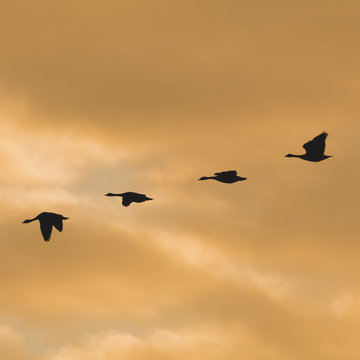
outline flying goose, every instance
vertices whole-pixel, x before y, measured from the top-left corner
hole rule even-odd
[[[34,218],[32,219],[24,220],[23,223],[28,223],[32,222],[36,220],[39,220],[40,224],[40,228],[42,233],[42,235],[45,241],[49,241],[51,236],[53,225],[58,231],[62,232],[63,228],[63,220],[70,219],[61,215],[49,212],[42,212]]]
[[[324,156],[325,148],[325,141],[328,135],[325,131],[319,135],[315,137],[311,140],[304,144],[303,147],[307,153],[300,155],[287,154],[285,157],[297,157],[307,161],[316,162],[318,162],[327,159],[333,156],[325,155]]]
[[[153,200],[153,199],[148,197],[144,194],[140,194],[135,192],[126,192],[124,193],[116,194],[112,193],[108,193],[104,195],[107,196],[118,196],[122,197],[122,205],[126,207],[130,205],[133,202],[139,203],[144,202],[148,200]]]
[[[229,170],[229,171],[218,172],[214,174],[216,176],[212,176],[208,177],[204,176],[197,180],[205,180],[212,179],[216,180],[220,182],[229,184],[234,183],[238,181],[242,181],[248,179],[244,177],[237,176],[237,171],[233,170]]]

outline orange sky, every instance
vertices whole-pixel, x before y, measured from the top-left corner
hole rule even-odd
[[[2,250],[0,256],[0,358],[8,360],[236,360],[353,360],[360,358],[357,335],[360,330],[360,313],[358,221],[359,207],[359,155],[360,30],[358,1],[173,0],[133,1],[29,1],[3,0],[0,5],[0,224]],[[335,157],[317,164],[283,157],[288,153],[302,153],[301,145],[323,131],[328,131],[327,153]],[[21,225],[22,220],[36,216],[40,211],[51,211],[68,216],[63,233],[54,232],[50,243],[43,242],[38,224]],[[231,185],[197,181],[198,177],[233,168],[249,180]],[[119,199],[103,197],[106,192],[140,191],[156,200],[123,208]]]

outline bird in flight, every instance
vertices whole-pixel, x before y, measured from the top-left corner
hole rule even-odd
[[[325,141],[328,135],[325,131],[319,135],[315,137],[311,140],[304,144],[303,147],[307,153],[300,155],[287,154],[285,157],[297,157],[307,161],[316,162],[318,162],[327,159],[333,156],[325,155],[324,156],[325,148]]]
[[[51,236],[53,225],[58,231],[62,232],[63,228],[63,220],[69,219],[69,218],[59,214],[48,212],[42,212],[34,218],[32,219],[24,220],[23,223],[28,223],[32,222],[36,220],[39,220],[40,224],[40,228],[42,233],[42,235],[45,241],[49,241]]]
[[[133,202],[139,203],[144,202],[148,200],[153,200],[153,199],[148,197],[144,194],[140,194],[135,192],[126,192],[124,193],[116,194],[112,193],[108,193],[104,195],[107,196],[117,196],[122,197],[122,205],[126,207],[128,206]]]
[[[238,181],[242,181],[247,179],[248,178],[238,176],[237,173],[238,172],[234,170],[230,170],[228,171],[218,172],[214,174],[216,176],[212,176],[208,177],[204,176],[197,180],[205,180],[212,179],[216,180],[220,182],[229,184],[234,183]]]

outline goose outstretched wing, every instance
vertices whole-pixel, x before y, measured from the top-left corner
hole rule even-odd
[[[325,151],[325,141],[328,135],[325,131],[319,135],[315,137],[310,141],[304,144],[303,147],[308,155],[318,154],[319,155],[323,155]]]
[[[49,241],[51,236],[52,230],[52,224],[48,222],[42,221],[40,221],[40,227],[43,237],[45,241]]]
[[[61,232],[62,232],[63,228],[63,222],[60,216],[53,219],[53,224],[56,229]]]
[[[132,200],[126,197],[123,197],[122,201],[122,205],[127,207],[128,206],[132,203]]]
[[[228,171],[218,172],[213,175],[217,175],[231,176],[235,176],[237,175],[237,171],[235,170],[230,170]]]

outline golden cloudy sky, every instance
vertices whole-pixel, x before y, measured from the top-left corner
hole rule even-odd
[[[0,4],[0,230],[1,236],[0,273],[0,358],[6,360],[234,360],[358,360],[360,323],[359,197],[360,111],[360,3],[356,0],[161,0],[93,1],[3,0]],[[285,153],[301,153],[301,144],[323,131],[328,131],[327,153],[335,157],[320,163],[284,158]],[[22,221],[43,211],[52,211],[69,217],[61,234],[55,231],[49,244],[42,240],[38,224],[21,225]],[[249,180],[231,185],[197,181],[198,177],[233,168]],[[103,197],[106,192],[138,191],[156,200],[123,208],[119,199]]]

